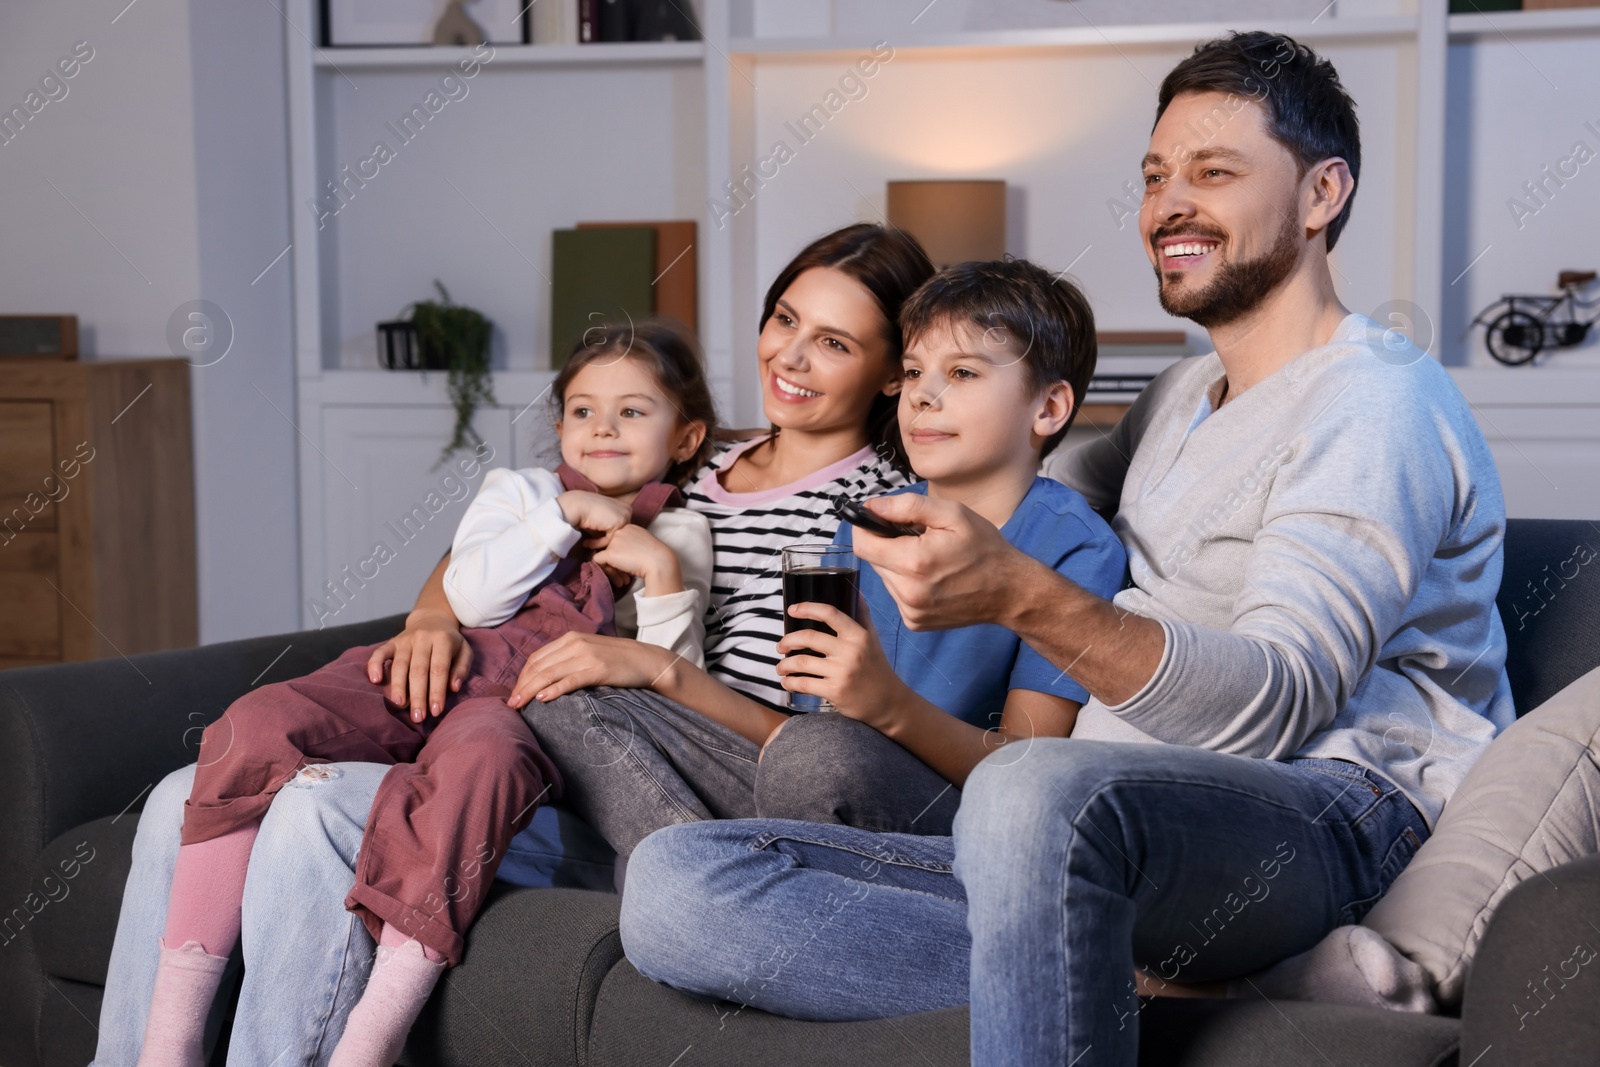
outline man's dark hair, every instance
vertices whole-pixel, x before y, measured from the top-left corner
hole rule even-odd
[[[1179,94],[1212,92],[1231,93],[1253,99],[1267,110],[1269,132],[1297,161],[1301,178],[1312,165],[1330,157],[1343,157],[1358,187],[1360,167],[1360,138],[1355,106],[1330,62],[1288,36],[1260,31],[1238,32],[1203,43],[1168,73],[1160,88],[1156,122]],[[1341,213],[1326,227],[1326,248],[1331,252],[1350,215],[1355,193],[1354,188]]]
[[[935,327],[968,323],[985,332],[985,337],[1004,344],[1025,364],[1027,388],[1041,394],[1052,382],[1066,380],[1073,390],[1073,410],[1064,426],[1044,442],[1040,456],[1048,455],[1066,434],[1084,400],[1097,360],[1096,330],[1091,305],[1076,285],[1029,261],[1009,257],[1003,260],[959,263],[943,269],[921,285],[900,308],[899,325],[906,347]]]

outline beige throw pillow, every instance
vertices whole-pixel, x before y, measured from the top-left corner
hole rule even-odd
[[[1440,1007],[1459,1006],[1471,963],[1490,918],[1504,895],[1523,880],[1572,860],[1600,852],[1600,671],[1597,667],[1501,732],[1471,769],[1445,807],[1434,832],[1362,923],[1424,969]]]

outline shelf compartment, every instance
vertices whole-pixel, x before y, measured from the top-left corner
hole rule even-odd
[[[704,43],[697,42],[642,42],[575,45],[494,45],[493,61],[483,61],[486,70],[550,66],[589,66],[661,64],[697,64],[703,61]],[[410,69],[447,70],[462,60],[478,58],[471,47],[319,48],[314,52],[314,64],[318,69],[338,71],[383,69],[392,70]]]

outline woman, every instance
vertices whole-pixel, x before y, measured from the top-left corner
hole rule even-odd
[[[724,713],[742,729],[720,725],[647,688],[602,690],[562,697],[569,714],[542,703],[527,712],[536,734],[567,752],[568,796],[623,856],[650,829],[691,818],[755,814],[755,768],[761,742],[783,716],[774,647],[782,632],[781,586],[775,602],[773,547],[798,541],[830,541],[838,521],[828,513],[833,494],[873,495],[906,483],[895,417],[900,358],[899,305],[933,270],[919,246],[900,232],[861,223],[824,236],[803,250],[780,274],[767,294],[758,346],[765,411],[775,428],[763,437],[721,446],[692,485],[687,504],[709,516],[717,549],[703,671],[677,693],[709,713]],[[337,906],[349,888],[356,844],[384,767],[367,763],[311,766],[280,794],[261,826],[250,860],[244,899],[245,978],[237,1011],[233,1047],[268,1060],[325,1062],[359,993],[374,947],[360,922]],[[107,983],[95,1067],[136,1064],[156,961],[149,949],[163,926],[182,808],[193,767],[175,772],[154,789],[141,818]],[[368,674],[397,707],[427,708],[468,672],[470,657],[443,591],[444,560],[426,583],[403,633],[373,651]],[[609,708],[606,722],[638,733],[624,743],[625,763],[583,762],[590,704]],[[632,771],[635,756],[659,767],[685,760],[686,772],[644,800],[603,776],[605,766]],[[635,676],[624,641],[596,659],[596,683],[646,686],[681,680]],[[513,702],[528,703],[540,686],[525,670]]]

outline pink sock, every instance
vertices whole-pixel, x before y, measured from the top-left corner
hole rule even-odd
[[[445,968],[443,956],[385,923],[380,936],[376,959],[361,998],[351,1012],[342,1037],[329,1062],[329,1067],[392,1067],[404,1047],[405,1040]]]
[[[203,1040],[205,1023],[227,962],[226,958],[207,954],[198,942],[191,941],[178,948],[169,948],[163,939],[138,1067],[204,1067]]]
[[[258,821],[213,839],[180,846],[175,866],[164,938],[167,944],[180,945],[196,940],[208,954],[227,957],[239,938],[241,927],[241,905],[250,852],[260,826]]]

